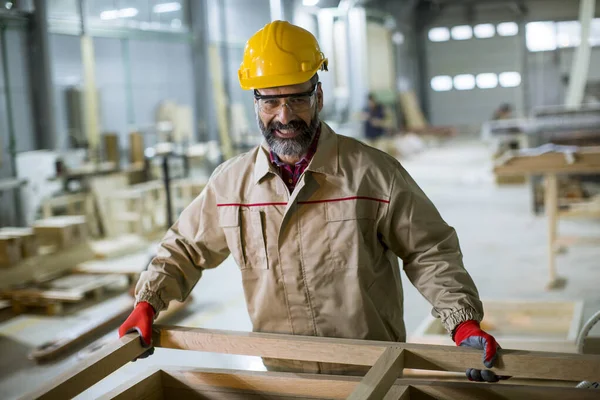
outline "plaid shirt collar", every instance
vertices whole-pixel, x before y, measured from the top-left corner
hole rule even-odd
[[[295,162],[295,167],[304,166],[305,168],[309,164],[313,157],[316,152],[321,131],[320,123],[317,131],[309,148],[303,158],[296,163]],[[269,157],[272,164],[278,167],[290,167],[281,160],[277,154],[270,150],[269,153]]]

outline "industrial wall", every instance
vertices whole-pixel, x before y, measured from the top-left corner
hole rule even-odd
[[[438,125],[454,124],[475,126],[490,118],[494,110],[502,103],[509,103],[514,106],[516,116],[526,116],[534,107],[563,104],[567,86],[563,78],[568,77],[574,50],[568,47],[542,51],[532,50],[527,38],[527,23],[537,21],[577,21],[579,9],[570,2],[549,0],[545,1],[533,1],[525,2],[526,8],[522,13],[518,8],[496,3],[476,7],[470,15],[464,7],[452,7],[445,9],[427,27],[422,38],[426,51],[426,81],[429,115],[432,123]],[[470,75],[475,78],[482,73],[492,73],[499,77],[502,72],[517,72],[522,80],[516,87],[504,87],[499,83],[492,88],[480,88],[476,80],[473,87],[467,83],[467,89],[458,90],[454,84],[450,90],[432,88],[432,79],[439,77],[449,77],[455,80],[457,76]],[[491,24],[495,31],[492,37],[479,38],[473,33],[469,39],[457,40],[452,37],[442,41],[432,41],[429,34],[433,28],[446,28],[451,32],[456,26],[467,26],[472,28],[482,24]],[[600,47],[592,47],[588,83],[597,82],[600,69]],[[505,36],[499,35],[499,25],[509,22],[518,25],[517,34]],[[600,18],[600,10],[596,7],[596,16]],[[535,20],[529,16],[535,14]],[[596,22],[600,27],[600,19]]]

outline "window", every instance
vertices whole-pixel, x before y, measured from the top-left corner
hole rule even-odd
[[[479,24],[474,27],[474,34],[476,38],[480,38],[480,39],[493,37],[495,34],[495,30],[494,25],[490,24]]]
[[[531,51],[549,51],[557,49],[557,41],[555,23],[550,21],[545,21],[543,22],[531,22],[526,25],[526,42],[527,48]]]
[[[473,35],[473,31],[471,27],[467,25],[463,25],[459,26],[456,26],[452,28],[451,33],[453,39],[456,40],[464,40],[471,39]]]
[[[474,88],[475,86],[475,79],[473,75],[469,74],[463,74],[455,76],[453,81],[455,89],[460,90],[470,90]]]
[[[444,91],[450,91],[452,88],[452,78],[449,76],[436,76],[431,79],[431,88],[435,91],[439,92]]]
[[[518,34],[519,30],[518,25],[514,22],[504,22],[497,25],[497,31],[498,35],[503,36],[514,36]]]
[[[521,77],[520,73],[516,72],[504,72],[499,74],[499,82],[502,87],[516,87],[520,85],[521,81]]]
[[[557,35],[557,46],[561,48],[570,47],[574,47],[578,46],[581,42],[581,25],[579,21],[564,21],[556,23]]]
[[[497,87],[498,83],[498,78],[496,74],[494,73],[483,73],[477,75],[476,80],[477,87],[481,89],[488,89]]]
[[[596,18],[592,20],[590,28],[590,45],[593,46],[599,46],[600,44],[600,18]]]
[[[441,42],[448,41],[450,38],[450,33],[448,29],[449,28],[441,27],[436,27],[438,28],[433,28],[429,31],[428,36],[430,41],[437,42]]]

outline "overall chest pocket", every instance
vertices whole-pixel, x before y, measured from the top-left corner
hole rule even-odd
[[[219,225],[223,228],[230,251],[241,269],[268,269],[265,235],[265,226],[264,213],[259,210],[246,209],[236,206],[231,207],[225,207],[219,210]]]
[[[326,203],[326,226],[332,262],[335,267],[341,269],[356,268],[368,259],[374,250],[370,247],[375,246],[377,239],[375,222],[377,217],[379,202],[371,200],[353,199]]]

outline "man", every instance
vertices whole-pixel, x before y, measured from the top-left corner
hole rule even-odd
[[[312,33],[286,22],[276,21],[265,26],[248,41],[239,74],[241,88],[254,90],[257,121],[265,139],[262,145],[217,167],[204,190],[185,210],[164,237],[157,255],[137,283],[135,309],[119,330],[120,335],[138,329],[145,345],[150,346],[152,320],[173,299],[182,300],[188,296],[205,269],[215,268],[232,254],[241,271],[246,300],[254,331],[300,335],[404,342],[403,301],[398,257],[403,258],[403,267],[411,281],[429,301],[456,343],[484,349],[485,366],[491,367],[496,357],[495,339],[478,328],[483,312],[474,283],[464,268],[456,233],[442,219],[433,205],[395,158],[352,139],[336,134],[318,118],[323,105],[323,92],[316,73],[327,70],[327,63]],[[288,370],[321,373],[357,373],[351,366],[267,359],[263,362],[271,370]],[[476,380],[497,380],[493,372],[468,370],[469,378]]]
[[[365,132],[365,136],[371,145],[377,139],[385,134],[385,111],[383,105],[377,102],[373,93],[369,93],[367,105],[364,115],[365,123],[364,122]]]

